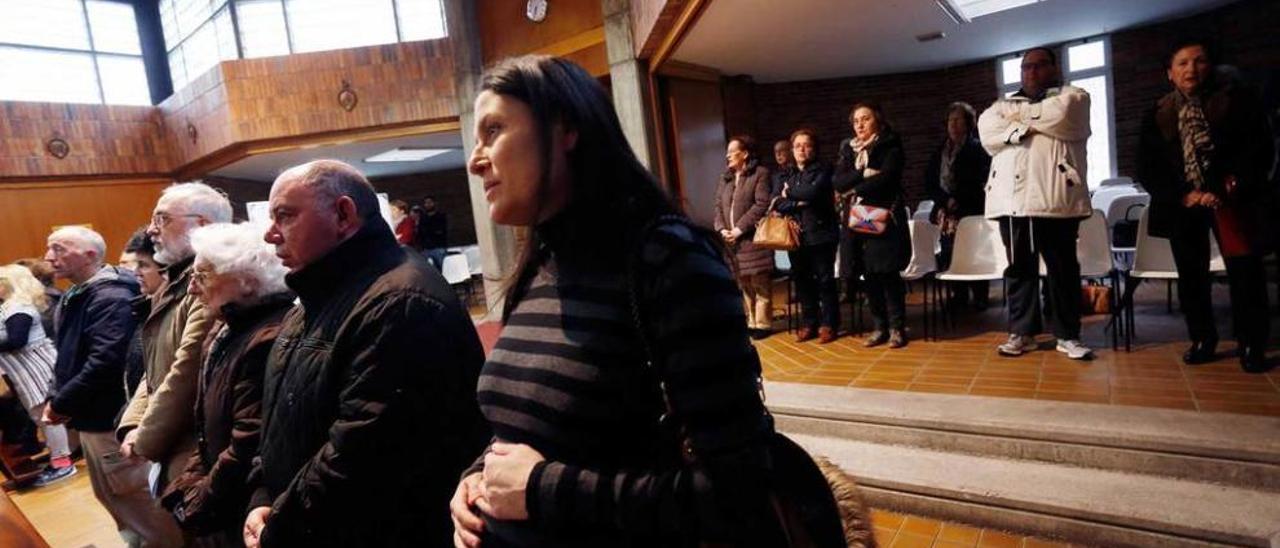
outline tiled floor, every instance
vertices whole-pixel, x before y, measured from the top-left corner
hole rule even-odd
[[[1138,294],[1137,337],[1132,352],[1110,350],[1110,337],[1103,331],[1106,315],[1086,319],[1083,340],[1095,349],[1096,359],[1086,362],[1072,361],[1054,350],[1051,336],[1041,336],[1041,350],[1015,358],[999,357],[994,347],[1005,338],[1005,317],[997,298],[986,312],[966,312],[958,316],[955,330],[944,331],[936,341],[919,340],[920,307],[909,298],[908,328],[915,338],[905,349],[863,348],[861,336],[843,336],[831,344],[796,343],[790,333],[780,332],[756,344],[769,380],[881,389],[1084,402],[1280,416],[1280,368],[1264,375],[1244,374],[1233,354],[1235,343],[1226,340],[1218,346],[1219,360],[1202,366],[1185,366],[1179,359],[1186,346],[1181,315],[1166,310],[1164,286],[1141,287]],[[1220,289],[1214,293],[1223,338],[1230,334],[1226,293]],[[1273,331],[1280,326],[1280,319],[1273,319]],[[999,286],[992,293],[998,297]]]
[[[989,529],[976,528],[957,523],[943,522],[921,517],[873,509],[872,519],[877,545],[881,548],[1025,548],[1040,548],[1065,547],[1071,545]]]

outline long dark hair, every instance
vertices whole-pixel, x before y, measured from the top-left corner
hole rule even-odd
[[[482,90],[517,99],[529,106],[534,118],[538,135],[538,154],[543,159],[538,191],[544,198],[549,186],[552,134],[556,125],[578,133],[575,145],[568,155],[570,197],[565,212],[580,229],[573,230],[574,246],[601,260],[617,259],[630,253],[638,232],[655,216],[680,212],[679,208],[660,187],[657,181],[636,157],[627,141],[609,96],[598,82],[578,65],[566,60],[543,55],[531,55],[504,60],[486,72],[481,83]],[[544,256],[542,237],[536,229],[531,231],[520,253],[519,266],[505,288],[503,323],[520,300]]]

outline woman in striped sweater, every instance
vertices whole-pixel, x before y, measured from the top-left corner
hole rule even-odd
[[[457,546],[671,546],[712,542],[776,546],[783,542],[772,515],[764,479],[767,463],[766,441],[773,428],[756,391],[760,362],[749,340],[740,294],[713,234],[688,224],[630,150],[606,92],[581,67],[560,59],[535,55],[506,61],[487,73],[475,105],[476,146],[468,168],[483,181],[491,218],[499,224],[531,227],[521,264],[505,298],[503,333],[480,375],[478,400],[495,433],[494,442],[463,477],[451,505]],[[681,439],[658,421],[669,406],[697,458],[681,458]]]

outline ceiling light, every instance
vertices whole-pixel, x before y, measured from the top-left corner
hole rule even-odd
[[[938,5],[954,19],[958,19],[964,22],[969,22],[976,18],[1040,2],[1045,0],[936,0]]]
[[[414,162],[423,161],[432,157],[452,151],[452,149],[409,147],[399,147],[364,159],[365,163],[388,162]]]

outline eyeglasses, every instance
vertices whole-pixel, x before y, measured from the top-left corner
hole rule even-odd
[[[191,214],[173,215],[161,212],[162,213],[155,213],[151,219],[151,226],[162,227],[166,227],[174,218],[201,218],[204,216],[197,214]]]
[[[202,287],[206,287],[209,281],[216,273],[212,271],[204,270],[192,270],[192,281]]]

